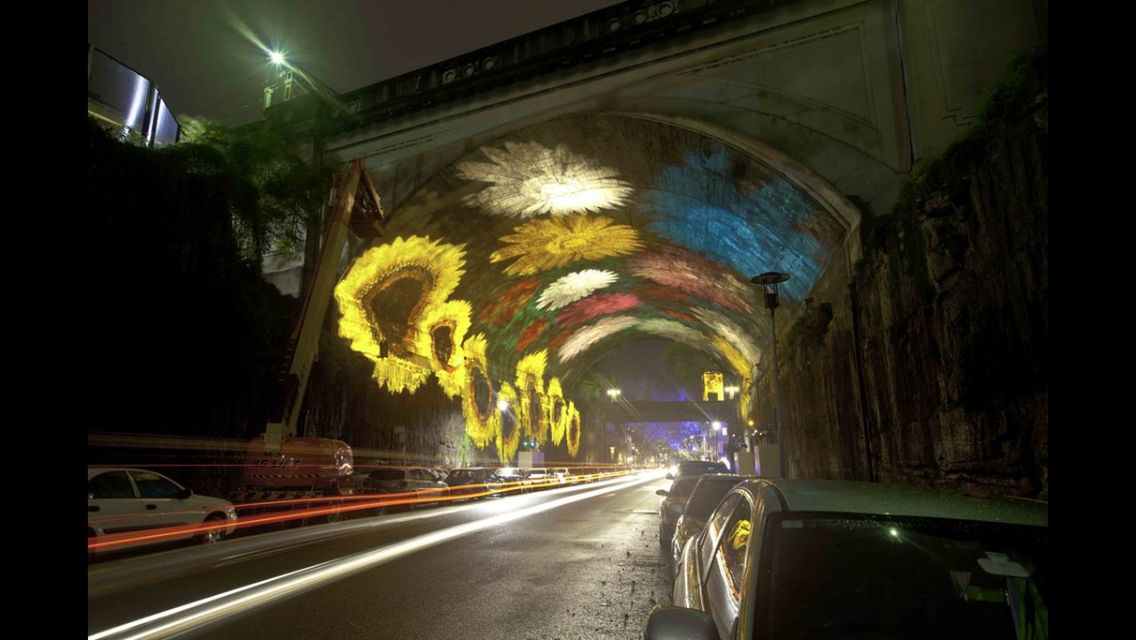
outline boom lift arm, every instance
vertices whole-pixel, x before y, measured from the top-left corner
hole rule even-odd
[[[296,426],[312,365],[317,353],[320,333],[336,281],[340,258],[350,230],[360,237],[375,238],[382,236],[382,226],[385,221],[380,197],[361,159],[355,159],[339,176],[332,194],[332,208],[322,232],[323,241],[316,262],[315,270],[307,286],[299,319],[291,335],[278,375],[278,396],[270,408],[265,435],[267,449],[279,452],[284,439],[296,436]]]

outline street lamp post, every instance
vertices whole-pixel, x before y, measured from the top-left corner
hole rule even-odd
[[[762,286],[764,295],[765,307],[770,310],[772,327],[773,383],[775,418],[775,430],[777,434],[779,457],[780,477],[784,478],[786,474],[786,442],[782,431],[781,412],[779,396],[779,376],[777,342],[775,310],[779,305],[778,285],[789,280],[790,275],[777,272],[767,272],[751,278],[751,283]]]

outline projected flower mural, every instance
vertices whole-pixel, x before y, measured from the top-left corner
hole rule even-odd
[[[568,405],[566,420],[566,444],[569,455],[574,457],[578,454],[582,435],[582,426],[580,413],[573,402],[571,400]]]
[[[749,314],[752,310],[749,300],[753,295],[752,290],[740,281],[735,274],[691,252],[675,247],[664,247],[660,251],[641,254],[631,260],[632,271],[635,275],[694,297],[698,296],[724,307]]]
[[[538,309],[556,310],[566,306],[612,284],[618,280],[617,274],[609,270],[585,269],[565,275],[551,283],[542,291],[536,305]]]
[[[548,419],[550,430],[550,438],[553,445],[560,445],[565,436],[568,415],[567,404],[564,398],[560,379],[554,376],[549,381],[546,394],[547,395]]]
[[[453,293],[464,272],[465,252],[461,246],[433,240],[428,237],[395,238],[391,243],[371,248],[358,257],[336,287],[334,293],[340,312],[339,335],[349,340],[351,348],[373,359],[380,357],[380,342],[386,342],[397,351],[411,352],[414,337],[412,329],[424,309],[440,305]],[[402,318],[391,318],[383,312],[384,308],[402,311]]]
[[[519,396],[517,416],[524,436],[534,438],[541,442],[546,441],[549,426],[547,415],[544,382],[544,373],[547,366],[547,350],[541,351],[524,356],[517,364],[515,381],[517,392]]]
[[[558,357],[561,363],[566,363],[601,340],[635,326],[640,322],[636,317],[626,316],[613,316],[604,318],[575,332],[560,347],[558,351]]]
[[[746,388],[768,342],[768,317],[760,311],[749,277],[766,270],[788,271],[793,276],[783,298],[787,324],[792,322],[792,306],[812,289],[831,253],[841,248],[846,227],[782,170],[710,137],[643,119],[594,114],[571,116],[525,127],[473,151],[419,186],[391,212],[383,238],[356,257],[336,290],[340,335],[373,364],[373,377],[385,391],[412,393],[436,382],[444,397],[459,399],[469,442],[505,463],[513,462],[522,436],[577,456],[584,442],[580,380],[601,354],[618,351],[639,338],[663,338],[707,355]]]
[[[590,321],[601,316],[631,310],[640,305],[640,300],[635,294],[625,293],[612,293],[608,294],[597,294],[578,301],[569,306],[556,316],[557,324],[565,328],[570,328]]]
[[[450,300],[443,303],[427,308],[419,321],[415,343],[417,353],[426,355],[442,390],[450,397],[458,397],[464,385],[464,353],[460,347],[471,324],[471,304],[463,300]]]
[[[492,253],[490,259],[493,263],[517,259],[504,268],[504,273],[511,275],[529,275],[586,260],[592,260],[627,255],[643,247],[637,232],[630,226],[615,223],[612,218],[576,215],[547,219],[538,219],[514,228],[514,233],[500,238],[506,246]]]
[[[512,458],[516,454],[521,438],[521,427],[517,418],[517,409],[518,399],[516,391],[508,382],[502,382],[497,393],[498,403],[498,425],[496,431],[496,447],[500,461],[504,464],[509,464]]]
[[[464,179],[489,184],[466,198],[467,203],[498,215],[524,218],[546,213],[557,215],[597,211],[617,207],[625,203],[633,191],[631,186],[617,178],[618,172],[572,153],[563,143],[551,150],[536,142],[505,142],[503,150],[486,145],[480,151],[490,162],[467,161],[457,164],[457,174]]]
[[[466,428],[466,432],[475,447],[484,448],[496,439],[499,428],[499,413],[497,409],[494,387],[488,374],[487,343],[485,336],[481,334],[475,334],[467,339],[463,345],[465,374],[464,379],[465,386],[462,395],[462,405]]]

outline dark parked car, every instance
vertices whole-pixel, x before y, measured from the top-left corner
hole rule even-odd
[[[485,497],[487,493],[501,489],[502,485],[495,474],[494,470],[486,468],[464,468],[451,470],[445,481],[449,486],[450,495],[463,495],[475,497]]]
[[[712,513],[705,528],[685,545],[676,575],[672,607],[656,609],[648,619],[645,640],[696,639],[929,638],[1048,638],[1048,504],[1028,500],[977,498],[959,493],[900,485],[853,482],[754,479],[737,484]]]
[[[691,537],[701,532],[709,515],[728,492],[741,481],[751,477],[733,474],[702,474],[698,479],[676,523],[671,544],[673,566],[677,566],[685,543]]]
[[[498,480],[506,485],[506,491],[509,493],[523,493],[533,490],[534,482],[530,480],[528,472],[524,469],[516,467],[500,467],[495,472]]]
[[[399,497],[420,499],[445,495],[447,491],[447,483],[437,480],[432,470],[424,467],[385,467],[373,470],[363,482],[363,492],[370,493],[413,494]]]
[[[684,508],[685,504],[700,476],[694,475],[676,479],[669,490],[658,490],[656,494],[665,497],[660,506],[659,543],[663,549],[669,549],[674,532],[676,523]]]

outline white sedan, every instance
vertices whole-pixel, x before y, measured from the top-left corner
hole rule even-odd
[[[216,542],[235,531],[236,513],[233,504],[223,499],[198,495],[162,474],[143,469],[88,467],[88,541],[105,536],[195,524],[228,522],[230,526],[202,531],[171,531],[169,535],[146,540],[132,541],[131,545],[194,538],[206,543]]]

